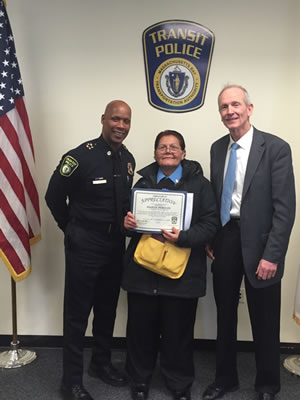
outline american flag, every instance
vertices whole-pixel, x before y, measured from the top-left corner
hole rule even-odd
[[[31,273],[31,260],[30,245],[40,239],[40,216],[38,194],[35,183],[34,173],[35,169],[34,152],[28,118],[24,102],[24,93],[15,49],[14,40],[4,3],[0,0],[0,207],[0,255],[15,281],[22,280]]]

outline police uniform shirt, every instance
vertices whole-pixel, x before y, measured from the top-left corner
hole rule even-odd
[[[96,224],[100,222],[114,222],[121,223],[121,219],[129,208],[130,194],[132,183],[135,164],[134,158],[123,144],[115,154],[102,136],[99,138],[86,142],[64,155],[58,166],[52,175],[46,195],[46,201],[59,227],[64,230],[68,222],[72,218],[85,223]]]

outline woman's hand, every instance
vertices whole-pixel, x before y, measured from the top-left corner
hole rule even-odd
[[[124,218],[124,225],[125,229],[130,229],[137,228],[137,223],[135,218],[133,214],[129,211],[125,217]]]
[[[172,227],[172,232],[170,232],[164,229],[162,229],[162,234],[164,237],[166,239],[172,242],[177,242],[180,232],[180,230],[175,228],[176,227]]]

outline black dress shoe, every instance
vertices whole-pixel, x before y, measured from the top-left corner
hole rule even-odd
[[[105,365],[99,366],[96,365],[91,363],[89,368],[88,373],[90,376],[99,378],[100,379],[104,382],[110,385],[120,387],[126,385],[128,381],[125,375],[120,372],[110,363]]]
[[[225,393],[230,392],[232,392],[238,389],[238,385],[229,387],[226,387],[218,386],[214,383],[210,385],[207,388],[204,392],[202,398],[204,400],[214,400],[223,397]]]
[[[187,390],[183,391],[175,391],[171,392],[173,393],[174,400],[191,400],[191,395],[190,390]]]
[[[265,393],[259,393],[258,399],[261,400],[273,400],[275,399],[275,395],[271,393],[263,392]]]
[[[131,387],[131,391],[132,399],[135,400],[146,400],[148,396],[149,388],[147,384],[143,383],[138,383],[140,384],[132,384]]]
[[[75,385],[70,386],[72,387],[67,387],[63,384],[61,388],[61,393],[64,400],[94,400],[81,384],[77,384]]]

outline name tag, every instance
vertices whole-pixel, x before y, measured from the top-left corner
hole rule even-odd
[[[107,182],[107,180],[103,178],[95,178],[92,183],[96,185],[97,184],[106,184]]]

